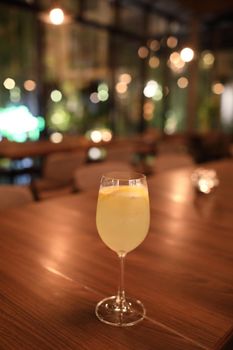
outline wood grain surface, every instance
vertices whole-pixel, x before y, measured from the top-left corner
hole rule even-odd
[[[94,312],[96,303],[103,297],[115,294],[117,286],[119,268],[117,256],[102,243],[97,233],[95,221],[97,190],[32,204],[13,210],[7,210],[0,215],[0,350],[23,349],[38,350],[63,349],[163,350],[225,349],[227,339],[228,345],[232,336],[233,316],[233,164],[231,159],[207,165],[216,170],[220,180],[219,186],[209,196],[196,193],[189,178],[194,168],[186,168],[168,172],[148,178],[151,206],[151,221],[150,232],[142,245],[126,257],[126,293],[140,299],[147,309],[146,319],[134,327],[118,328],[102,324],[96,317]]]

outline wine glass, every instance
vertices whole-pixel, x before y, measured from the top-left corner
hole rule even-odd
[[[106,298],[102,300],[97,304],[95,312],[97,317],[103,322],[111,325],[120,326],[131,326],[142,320],[145,316],[145,309],[142,303],[136,299],[126,297],[124,287],[124,261],[127,253],[134,249],[143,242],[148,232],[150,219],[150,215],[149,200],[146,176],[142,174],[123,172],[112,172],[102,176],[99,191],[97,206],[96,218],[97,230],[103,242],[111,249],[116,252],[120,260],[120,280],[117,295]]]

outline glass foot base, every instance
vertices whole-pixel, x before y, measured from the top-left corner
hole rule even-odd
[[[115,326],[131,326],[141,321],[145,317],[146,311],[142,303],[138,300],[131,298],[126,298],[124,302],[123,302],[121,306],[116,296],[111,296],[113,297],[106,298],[99,302],[96,306],[95,313],[99,320],[107,324]]]

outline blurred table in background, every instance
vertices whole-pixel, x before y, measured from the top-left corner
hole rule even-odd
[[[232,285],[233,265],[233,185],[233,161],[227,160],[205,165],[216,170],[220,181],[219,185],[209,196],[195,192],[190,179],[194,166],[172,171],[150,177],[149,184],[151,203],[151,222],[150,233],[142,245],[128,255],[126,262],[126,293],[140,299],[147,309],[147,315],[144,321],[135,326],[121,329],[102,324],[96,317],[94,312],[96,303],[105,296],[115,293],[119,270],[117,256],[102,243],[96,231],[95,218],[97,191],[93,191],[28,205],[24,208],[8,210],[0,215],[1,234],[0,239],[1,272],[0,293],[1,298],[0,309],[1,348],[5,350],[16,349],[46,350],[51,349],[63,349],[162,350],[227,349],[225,342],[231,342],[233,321],[233,289]]]
[[[70,137],[64,139],[64,141],[57,143],[52,142],[48,140],[33,141],[29,141],[21,143],[15,142],[5,141],[0,143],[0,157],[5,158],[16,159],[20,159],[26,157],[30,157],[45,156],[51,153],[56,152],[60,152],[69,151],[86,148],[90,146],[90,142],[86,138],[82,137]]]
[[[21,143],[16,142],[12,142],[5,140],[0,143],[0,175],[3,175],[7,180],[14,183],[17,176],[22,174],[30,174],[30,176],[38,178],[43,170],[43,161],[52,154],[57,153],[65,153],[78,152],[86,154],[86,162],[101,161],[106,159],[111,160],[118,160],[133,164],[136,167],[148,174],[152,172],[152,167],[144,162],[148,155],[154,157],[157,150],[157,144],[160,137],[156,134],[147,133],[134,136],[127,138],[114,137],[106,141],[100,140],[95,142],[83,136],[70,136],[64,135],[60,142],[56,143],[49,140],[29,141]]]
[[[20,159],[26,157],[46,156],[51,153],[78,150],[86,150],[91,147],[95,146],[98,147],[117,148],[126,147],[130,145],[136,150],[147,153],[150,151],[155,150],[157,144],[161,137],[157,131],[149,129],[144,133],[125,138],[119,137],[112,137],[112,134],[109,132],[110,137],[108,141],[101,141],[101,135],[97,142],[80,135],[63,135],[61,140],[58,142],[53,142],[49,140],[42,139],[38,141],[28,141],[20,143],[18,142],[13,142],[6,140],[0,142],[0,158]]]

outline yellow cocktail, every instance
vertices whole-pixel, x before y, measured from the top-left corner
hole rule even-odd
[[[101,238],[106,245],[117,253],[127,253],[137,247],[145,238],[148,232],[149,224],[149,204],[148,191],[146,186],[140,184],[137,186],[130,186],[128,185],[104,187],[100,189],[97,207],[97,215],[96,219],[98,232]]]
[[[124,285],[124,262],[126,254],[134,249],[143,242],[148,232],[150,218],[149,199],[146,178],[144,175],[135,173],[127,173],[115,172],[107,174],[102,177],[99,192],[96,215],[97,230],[103,242],[110,248],[117,253],[120,259],[120,278],[118,292],[116,296],[112,296],[104,299],[99,302],[96,307],[96,316],[103,322],[111,325],[120,326],[130,326],[135,324],[143,319],[145,315],[145,309],[143,305],[139,300],[131,298],[125,296]]]

